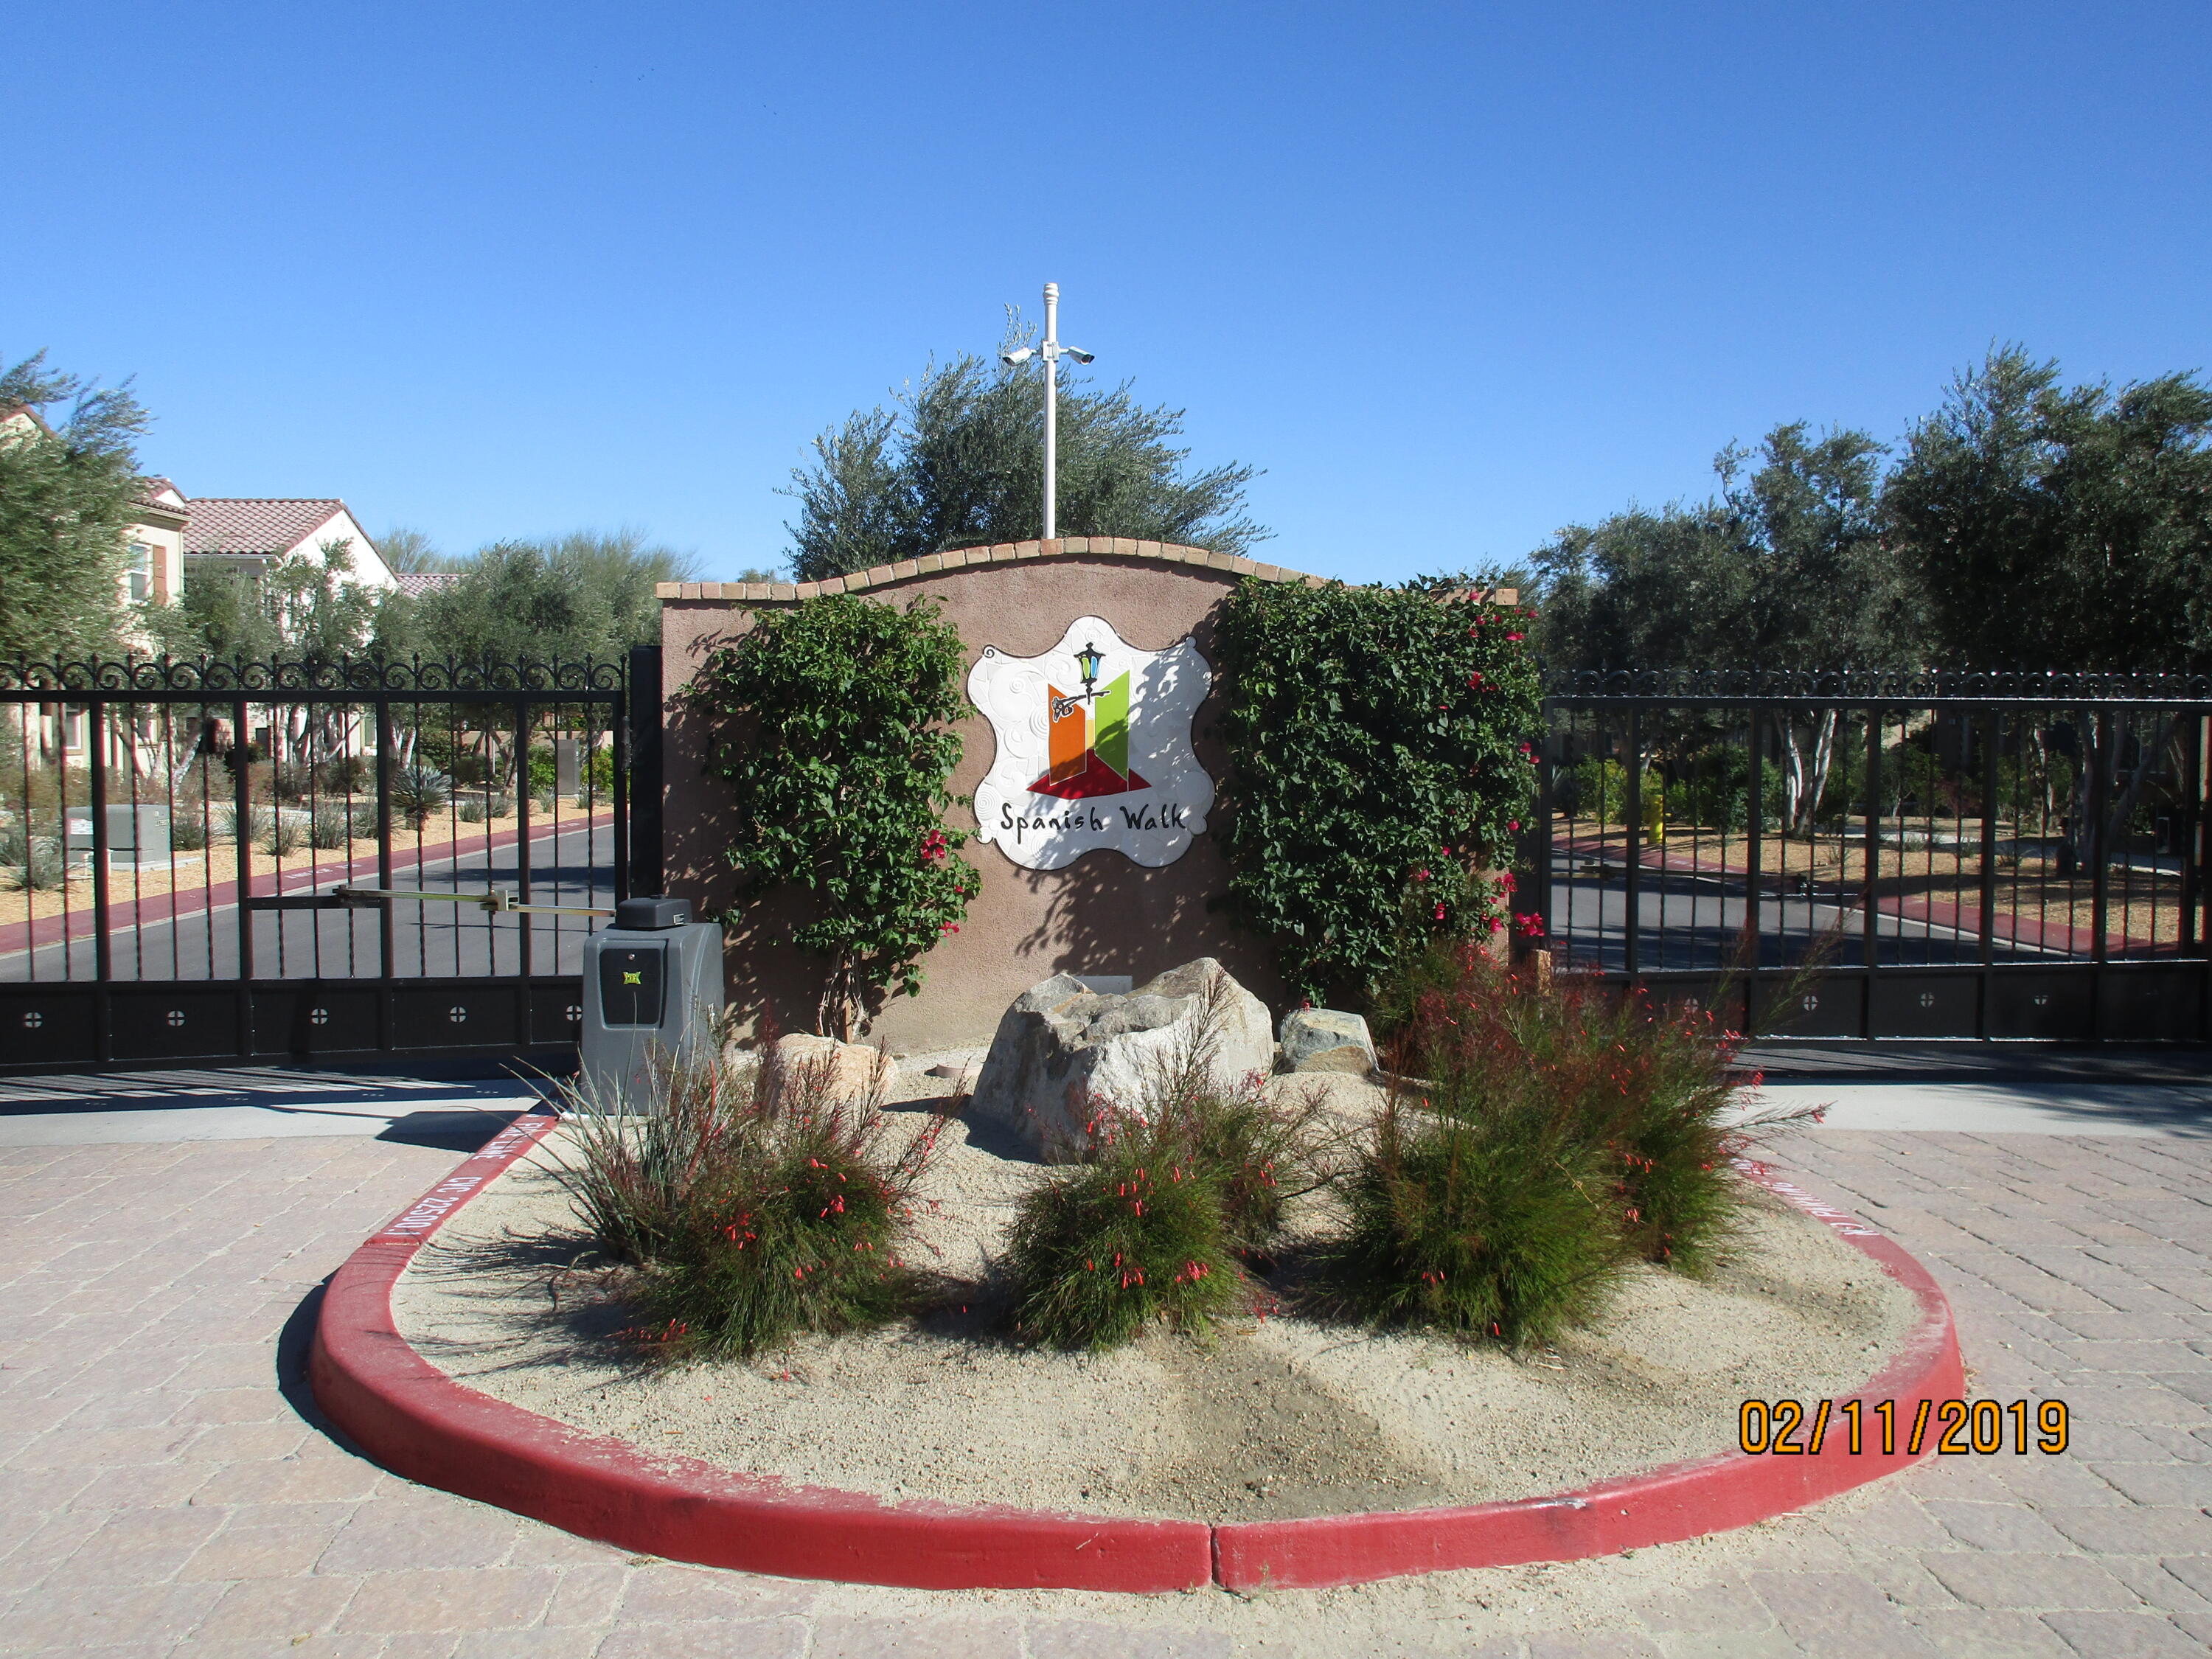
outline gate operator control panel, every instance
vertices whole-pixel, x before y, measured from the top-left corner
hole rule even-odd
[[[653,1072],[697,1059],[713,1038],[725,1006],[721,928],[716,924],[691,922],[688,900],[657,897],[626,899],[617,905],[615,925],[588,938],[584,950],[585,1007],[580,1045],[584,1081],[593,1097],[611,1107],[640,1110]]]
[[[659,1027],[665,998],[665,945],[655,944],[601,949],[598,960],[602,1022],[608,1027]]]

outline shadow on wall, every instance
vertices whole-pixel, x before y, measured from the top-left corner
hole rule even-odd
[[[980,851],[991,860],[986,877],[1026,888],[1039,920],[1017,943],[1017,955],[1044,965],[1030,983],[1060,970],[1081,975],[1129,975],[1139,983],[1200,956],[1214,956],[1241,983],[1275,1007],[1281,1004],[1281,984],[1266,949],[1235,923],[1218,896],[1226,890],[1228,873],[1210,836],[1199,839],[1176,864],[1157,869],[1140,867],[1117,852],[1095,851],[1058,872],[1018,870],[988,847]]]
[[[1284,993],[1265,944],[1238,927],[1221,903],[1231,878],[1218,834],[1226,810],[1218,797],[1204,833],[1175,864],[1148,870],[1113,850],[1094,851],[1058,872],[1024,870],[990,844],[969,844],[982,887],[958,933],[947,936],[921,963],[926,986],[921,998],[886,997],[867,1010],[871,1036],[906,1054],[987,1041],[1007,1005],[1027,988],[1057,973],[1129,975],[1139,982],[1200,956],[1213,956],[1257,995],[1279,1008]],[[884,602],[939,599],[967,643],[969,668],[988,644],[1023,657],[1048,649],[1075,617],[1107,617],[1133,646],[1162,650],[1188,634],[1218,677],[1218,612],[1237,573],[1140,557],[1069,557],[937,572],[884,585]],[[737,885],[727,862],[726,791],[703,772],[708,748],[703,722],[672,694],[666,708],[665,847],[669,889],[718,914],[736,902]],[[826,963],[782,943],[808,914],[803,896],[787,891],[748,907],[729,933],[726,958],[730,1005],[748,1024],[765,1012],[782,1031],[815,1030]],[[750,612],[717,600],[671,600],[663,606],[665,688],[673,695],[708,653],[750,627]],[[992,763],[997,744],[989,722],[972,708],[959,726],[965,754],[950,784],[954,795],[971,797]],[[1218,679],[1192,721],[1197,758],[1219,787],[1228,769],[1218,730],[1224,696]],[[963,806],[949,814],[952,828],[971,829],[973,811]]]

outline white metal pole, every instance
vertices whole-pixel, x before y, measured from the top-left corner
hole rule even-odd
[[[1056,321],[1059,292],[1056,283],[1048,282],[1042,289],[1045,309],[1044,368],[1044,445],[1042,512],[1042,537],[1048,540],[1056,538],[1056,368],[1058,351]]]

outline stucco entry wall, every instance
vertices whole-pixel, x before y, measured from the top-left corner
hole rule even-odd
[[[1050,650],[1073,619],[1089,613],[1109,619],[1132,647],[1160,650],[1190,635],[1217,677],[1193,724],[1196,754],[1218,785],[1226,767],[1218,732],[1222,702],[1215,620],[1241,575],[1320,584],[1318,580],[1253,562],[1163,544],[1069,539],[952,553],[819,585],[673,585],[661,591],[666,731],[665,863],[669,890],[718,908],[732,903],[735,886],[724,856],[729,806],[721,784],[704,775],[705,733],[678,694],[714,647],[747,631],[757,611],[788,605],[816,592],[858,591],[884,603],[935,600],[967,647],[961,682],[988,645],[1019,657]],[[1225,894],[1230,872],[1211,830],[1173,865],[1146,870],[1117,851],[1093,851],[1058,872],[1024,871],[992,846],[971,842],[965,852],[981,874],[981,890],[958,934],[946,937],[924,960],[925,987],[918,998],[891,997],[877,1010],[867,1036],[903,1054],[985,1042],[1013,997],[1054,972],[1131,975],[1138,981],[1200,956],[1218,957],[1244,985],[1279,1008],[1283,990],[1265,949],[1212,902]],[[727,959],[730,1003],[750,1018],[766,1009],[782,1030],[813,1029],[823,969],[819,960],[771,941],[794,914],[771,900],[732,932]],[[965,752],[951,785],[954,794],[970,797],[991,765],[996,742],[988,720],[972,708],[959,727]],[[973,810],[955,808],[951,827],[973,830]]]

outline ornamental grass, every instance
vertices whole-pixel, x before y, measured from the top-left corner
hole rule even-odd
[[[836,1333],[877,1326],[915,1310],[926,1285],[905,1259],[915,1188],[928,1169],[945,1118],[935,1115],[899,1146],[882,1109],[882,1073],[868,1098],[851,1100],[836,1090],[828,1059],[785,1065],[771,1043],[747,1073],[717,1060],[664,1068],[652,1077],[646,1110],[631,1116],[582,1089],[569,1102],[574,1157],[562,1172],[579,1216],[606,1251],[637,1269],[631,1297],[642,1318],[629,1334],[654,1355],[672,1359],[748,1358],[803,1332]]]
[[[1129,1341],[1156,1322],[1203,1337],[1214,1320],[1253,1301],[1243,1263],[1267,1259],[1284,1230],[1286,1202],[1326,1182],[1329,1142],[1312,1098],[1273,1101],[1259,1076],[1226,1079],[1218,1065],[1218,1036],[1229,990],[1216,981],[1189,1030],[1158,1060],[1136,1103],[1093,1101],[1085,1161],[1034,1188],[1019,1206],[1003,1264],[1012,1290],[1014,1326],[1022,1336],[1059,1348],[1102,1350]]]
[[[1549,988],[1504,968],[1476,946],[1435,946],[1401,968],[1391,1001],[1398,1026],[1387,1045],[1391,1069],[1405,1078],[1377,1119],[1372,1146],[1344,1185],[1349,1230],[1323,1254],[1322,1272],[1343,1302],[1374,1322],[1422,1324],[1518,1343],[1545,1339],[1594,1311],[1633,1260],[1699,1273],[1738,1231],[1747,1194],[1733,1163],[1759,1137],[1802,1115],[1745,1116],[1735,1103],[1735,1064],[1743,1040],[1694,1005],[1660,1007],[1563,980]]]
[[[1545,1341],[1600,1307],[1626,1266],[1616,1207],[1607,1200],[1602,1157],[1577,1135],[1571,1118],[1525,1103],[1486,1112],[1448,1115],[1395,1098],[1376,1118],[1373,1145],[1343,1184],[1347,1226],[1319,1255],[1321,1284],[1370,1323],[1429,1328],[1466,1338],[1492,1337],[1512,1345]]]
[[[1620,997],[1562,978],[1547,990],[1473,948],[1455,951],[1418,1000],[1398,1044],[1407,1065],[1435,1081],[1434,1109],[1443,1115],[1468,1119],[1522,1115],[1558,1120],[1561,1131],[1595,1154],[1624,1247],[1634,1255],[1686,1271],[1700,1271],[1734,1230],[1746,1194],[1731,1165],[1764,1123],[1747,1123],[1735,1108],[1734,1068],[1743,1039],[1693,1003],[1653,1006],[1639,994]]]

